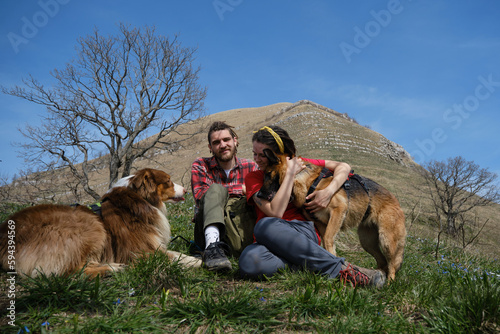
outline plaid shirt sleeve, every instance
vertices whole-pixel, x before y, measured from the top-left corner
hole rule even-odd
[[[193,162],[191,170],[191,180],[192,192],[197,204],[201,199],[210,186],[214,181],[209,176],[208,167],[206,163],[203,158],[199,158]]]
[[[216,183],[220,184],[227,188],[230,197],[235,197],[244,196],[243,191],[244,179],[248,173],[257,169],[256,165],[253,161],[245,159],[237,159],[237,164],[230,172],[228,177],[225,173],[212,158],[199,158],[193,162],[191,172],[191,182],[193,195],[196,201],[197,205],[212,183]]]
[[[245,177],[251,172],[257,170],[257,166],[253,161],[246,159],[237,159],[238,163],[236,168],[232,170],[229,176],[230,184],[227,186],[230,196],[244,196],[243,189],[245,182]]]

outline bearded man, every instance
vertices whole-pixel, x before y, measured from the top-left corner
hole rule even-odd
[[[219,271],[232,269],[232,265],[227,256],[232,255],[238,258],[244,248],[253,242],[253,228],[255,224],[256,215],[254,209],[248,205],[246,200],[244,180],[247,174],[258,169],[253,161],[236,157],[238,142],[238,137],[232,127],[224,122],[218,121],[212,124],[208,133],[208,147],[213,156],[206,158],[198,158],[192,163],[191,177],[192,192],[196,202],[194,239],[196,244],[203,249],[202,259],[205,267],[209,270]]]

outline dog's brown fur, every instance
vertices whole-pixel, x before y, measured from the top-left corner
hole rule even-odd
[[[405,240],[406,234],[404,214],[397,199],[386,189],[369,179],[363,178],[367,185],[367,190],[356,180],[350,180],[351,189],[347,190],[342,186],[332,198],[328,207],[312,214],[303,209],[306,218],[313,221],[321,237],[324,248],[336,256],[334,240],[340,230],[357,226],[359,239],[363,248],[374,257],[377,263],[377,267],[385,272],[389,280],[394,280],[396,273],[402,265]],[[294,205],[303,208],[309,188],[321,173],[322,168],[310,163],[306,163],[306,169],[297,174],[294,181],[293,194]],[[268,156],[270,163],[267,170],[263,188],[270,188],[276,191],[286,172],[286,159],[284,155],[272,157]],[[322,178],[317,187],[317,191],[324,188],[331,182],[333,176]]]
[[[163,171],[151,169],[142,169],[126,181],[127,186],[114,187],[102,197],[102,210],[100,215],[93,212],[85,206],[76,207],[46,204],[26,208],[10,216],[7,221],[0,225],[0,265],[3,270],[14,271],[30,276],[35,276],[40,272],[47,274],[63,275],[73,273],[83,268],[87,275],[92,276],[122,269],[124,265],[129,263],[139,256],[152,253],[158,250],[165,252],[172,261],[178,261],[187,266],[199,267],[202,262],[198,259],[167,250],[167,246],[170,240],[170,226],[166,216],[166,208],[164,202],[173,202],[181,200],[185,192],[184,188],[172,182],[169,175]]]

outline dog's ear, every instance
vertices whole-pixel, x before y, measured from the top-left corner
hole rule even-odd
[[[280,186],[278,174],[277,176],[276,174],[271,172],[267,172],[264,176],[264,182],[262,187],[261,188],[257,193],[257,197],[260,198],[264,199],[268,201],[272,201],[272,200],[276,194]]]
[[[268,160],[268,166],[270,166],[278,164],[279,160],[278,156],[271,150],[269,149],[264,149],[263,152],[266,157]]]
[[[154,175],[153,170],[149,169],[143,169],[138,171],[130,181],[130,187],[135,191],[143,198],[155,206],[160,202],[160,198],[157,192],[157,186]]]
[[[138,171],[137,171],[133,177],[131,179],[129,183],[129,187],[134,190],[136,191],[141,190],[145,190],[149,191],[149,189],[151,186],[150,180],[151,178],[151,173],[149,169],[142,169]]]

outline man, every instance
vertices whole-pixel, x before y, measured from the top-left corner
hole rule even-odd
[[[202,258],[205,267],[209,270],[228,270],[232,268],[231,263],[227,257],[227,253],[238,257],[246,246],[253,242],[253,230],[256,216],[254,210],[246,203],[244,180],[247,174],[258,169],[253,161],[236,157],[238,142],[238,137],[231,126],[223,122],[217,121],[212,124],[208,133],[208,147],[213,157],[196,159],[192,164],[191,177],[192,192],[196,202],[195,220],[195,243],[204,250]]]

